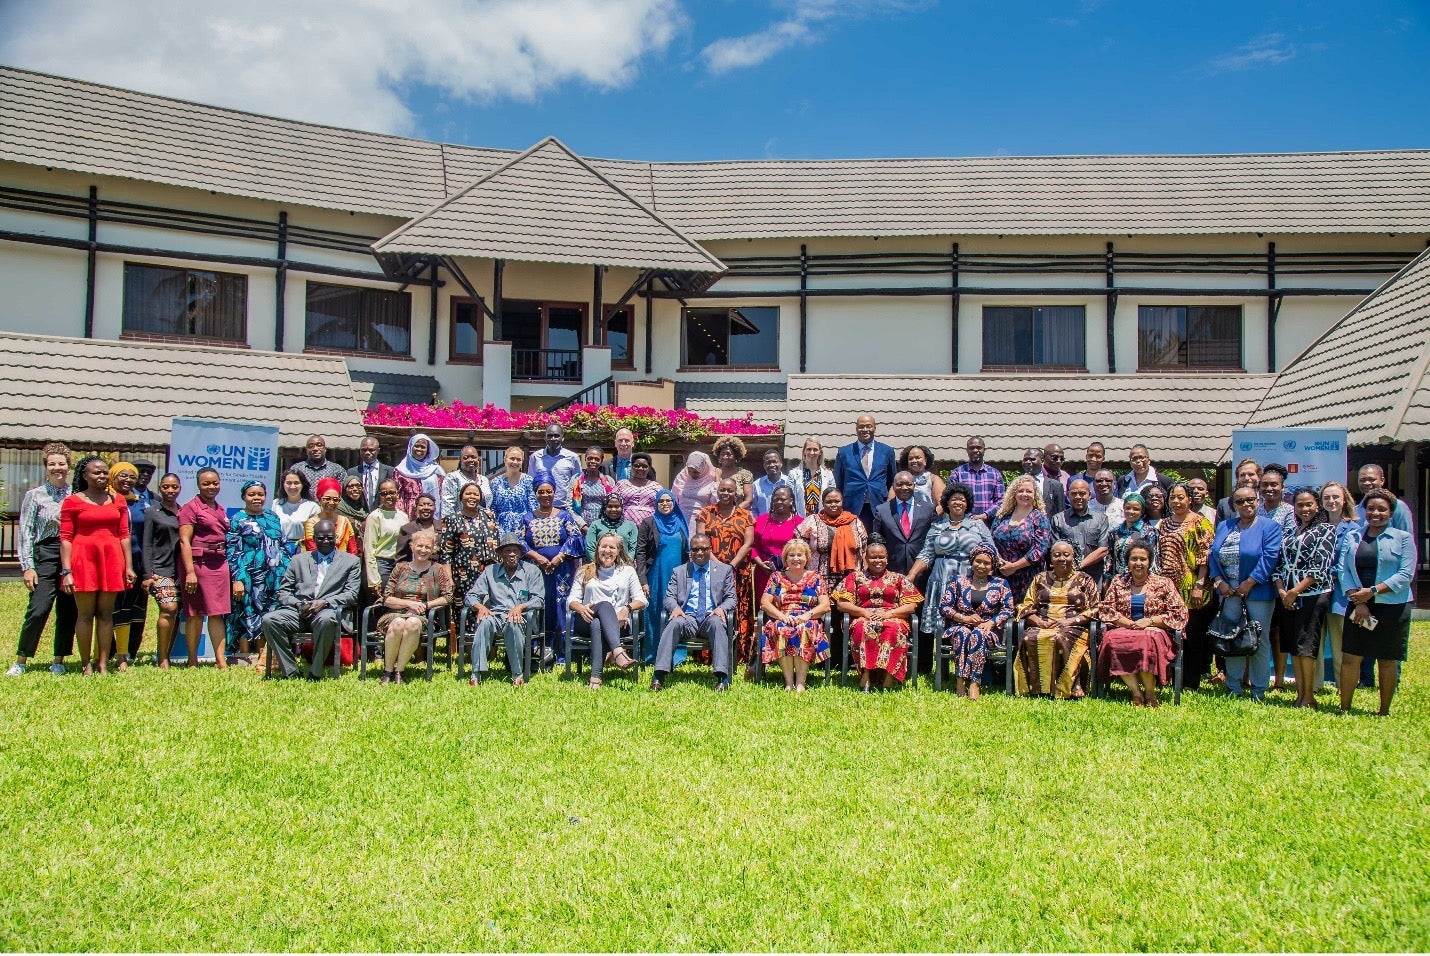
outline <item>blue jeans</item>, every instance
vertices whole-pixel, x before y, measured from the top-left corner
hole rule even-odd
[[[1244,676],[1249,677],[1252,698],[1258,700],[1263,698],[1269,684],[1271,675],[1271,655],[1270,624],[1275,604],[1274,600],[1255,600],[1247,599],[1245,603],[1250,617],[1261,624],[1261,640],[1257,652],[1249,657],[1227,657],[1226,662],[1226,687],[1234,695],[1240,695]],[[1221,617],[1231,621],[1239,621],[1242,613],[1242,599],[1233,596],[1223,599]]]

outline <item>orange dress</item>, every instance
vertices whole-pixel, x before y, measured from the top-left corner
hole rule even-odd
[[[59,539],[71,542],[70,565],[74,590],[81,593],[125,591],[126,554],[129,548],[129,515],[127,507],[116,507],[113,496],[103,504],[96,504],[83,494],[70,494],[61,505],[59,520]]]

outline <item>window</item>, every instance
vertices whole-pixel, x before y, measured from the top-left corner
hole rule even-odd
[[[306,343],[307,347],[374,353],[380,355],[409,356],[411,347],[411,300],[407,293],[386,290],[308,282],[307,287],[306,324]]]
[[[542,381],[581,381],[581,354],[588,309],[584,303],[566,303],[503,299],[501,327],[498,332],[498,339],[512,343],[512,375],[514,379]]]
[[[124,272],[124,293],[121,332],[212,339],[246,344],[247,277],[243,275],[126,262]]]
[[[1006,366],[1041,367],[1051,369],[1085,370],[1085,308],[1080,306],[1019,307],[986,306],[983,310],[983,364],[984,368]]]
[[[1138,368],[1163,368],[1242,369],[1242,308],[1238,306],[1140,306],[1139,311],[1138,340]]]
[[[450,323],[449,362],[480,362],[484,337],[483,315],[479,304],[470,298],[453,298],[451,302]]]
[[[775,307],[747,307],[743,308],[692,308],[684,310],[684,330],[682,348],[682,365],[689,367],[727,367],[778,368],[778,339],[779,309]]]
[[[603,344],[609,347],[611,352],[611,364],[613,368],[634,369],[634,363],[632,351],[634,320],[634,306],[627,305],[607,317],[603,337]]]

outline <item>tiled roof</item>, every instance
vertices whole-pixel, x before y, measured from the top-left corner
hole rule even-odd
[[[1430,385],[1425,378],[1430,356],[1430,253],[1428,249],[1363,301],[1283,370],[1246,424],[1261,427],[1347,427],[1351,444],[1430,440]]]
[[[356,398],[360,406],[371,408],[381,404],[429,404],[440,391],[440,384],[434,376],[368,371],[350,368],[349,373]]]
[[[991,157],[978,158],[666,163],[590,160],[589,165],[663,219],[697,240],[778,237],[1016,234],[1073,235],[1210,233],[1430,233],[1430,150],[1183,156]],[[0,66],[0,159],[94,174],[126,177],[284,202],[410,217],[434,206],[513,158],[509,151],[441,144],[253,115]]]
[[[373,249],[383,253],[399,252],[722,273],[724,264],[608,180],[556,139],[550,137],[375,243]]]
[[[0,333],[0,443],[61,440],[75,446],[164,446],[169,442],[173,416],[279,426],[282,447],[301,447],[309,434],[322,433],[332,449],[356,449],[365,431],[344,360],[243,349],[145,343],[6,333]]]
[[[833,457],[833,449],[854,440],[854,423],[859,414],[873,414],[878,424],[878,438],[898,448],[917,443],[929,446],[940,460],[963,461],[966,439],[977,434],[986,441],[988,461],[1018,463],[1024,450],[1057,441],[1075,461],[1092,440],[1104,442],[1109,461],[1122,465],[1132,444],[1147,444],[1154,463],[1216,463],[1228,448],[1232,429],[1241,426],[1274,377],[1270,375],[1213,375],[1179,374],[1006,376],[790,375],[786,421],[786,454],[797,458],[804,439],[814,437],[826,446],[826,457]]]

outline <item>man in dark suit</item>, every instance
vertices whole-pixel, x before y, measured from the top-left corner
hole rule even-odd
[[[336,530],[333,522],[321,519],[314,527],[315,552],[302,551],[291,560],[281,580],[276,597],[277,607],[262,617],[262,631],[286,679],[300,676],[294,653],[293,637],[301,631],[310,630],[314,639],[314,652],[308,680],[320,680],[341,626],[349,623],[362,581],[362,565],[355,556],[336,549]]]
[[[1043,465],[1043,453],[1034,448],[1027,448],[1024,453],[1022,459],[1023,472],[1038,481],[1039,493],[1042,499],[1044,512],[1050,519],[1066,510],[1067,504],[1065,489],[1060,479],[1047,474]]]
[[[887,497],[896,473],[896,454],[891,446],[875,441],[876,423],[872,415],[864,414],[856,420],[856,441],[840,448],[836,456],[833,469],[835,484],[842,494],[844,508],[858,516],[867,531],[872,530],[874,511]]]
[[[710,540],[705,534],[694,534],[689,541],[689,561],[674,568],[663,599],[668,621],[659,639],[651,691],[660,691],[671,669],[675,645],[698,635],[709,646],[717,691],[728,691],[731,654],[730,624],[734,616],[736,602],[733,572],[730,566],[712,557]]]
[[[391,477],[394,469],[378,460],[379,444],[377,439],[369,436],[361,440],[359,449],[360,464],[349,469],[346,474],[350,477],[355,476],[361,478],[363,483],[365,507],[370,511],[376,509],[379,504],[377,490],[381,482]]]
[[[894,498],[881,504],[875,509],[873,534],[882,537],[888,554],[888,568],[900,574],[907,574],[922,549],[930,526],[935,516],[935,509],[929,501],[914,497],[915,485],[913,475],[905,470],[896,474],[893,484]]]

